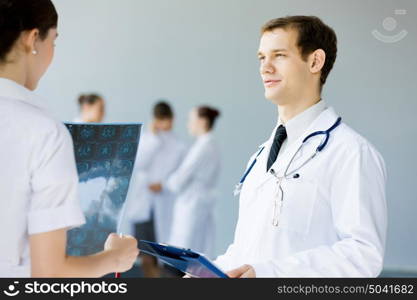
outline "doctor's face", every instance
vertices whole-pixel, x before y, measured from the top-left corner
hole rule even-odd
[[[105,103],[103,99],[98,100],[92,104],[83,104],[81,108],[83,122],[92,123],[100,123],[103,121],[105,114]]]
[[[196,109],[192,109],[189,114],[188,119],[188,123],[187,125],[189,134],[192,136],[196,136],[198,131],[198,123],[197,125],[198,119],[198,115]]]
[[[310,80],[311,75],[307,61],[304,61],[297,45],[298,33],[296,30],[279,28],[272,31],[268,31],[263,34],[261,38],[258,54],[260,62],[260,72],[264,85],[266,98],[279,105],[284,105],[288,103],[293,99],[298,97],[302,94],[306,84]]]
[[[159,131],[168,132],[166,131],[171,131],[173,127],[173,119],[169,118],[165,118],[161,119],[156,118],[154,121],[154,125],[156,130]]]
[[[198,114],[198,110],[195,108],[190,111],[189,115],[188,124],[188,130],[190,135],[195,137],[200,135],[207,131],[207,125],[205,119],[201,118]]]

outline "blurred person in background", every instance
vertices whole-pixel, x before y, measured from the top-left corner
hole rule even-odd
[[[83,94],[78,97],[78,102],[80,109],[80,114],[73,122],[80,123],[100,123],[103,121],[105,114],[105,102],[103,97],[97,94]]]
[[[171,234],[168,243],[176,246],[193,249],[195,251],[206,254],[208,257],[212,256],[214,251],[215,229],[214,215],[215,199],[215,192],[219,175],[220,167],[220,154],[212,133],[216,120],[220,114],[218,110],[207,106],[202,106],[193,109],[190,113],[188,127],[190,135],[196,138],[196,141],[188,152],[184,160],[176,171],[164,182],[156,182],[148,187],[155,193],[163,193],[168,191],[176,194],[177,198],[175,203]]]
[[[142,134],[135,167],[128,197],[126,232],[134,234],[144,240],[166,243],[169,239],[172,222],[173,207],[175,200],[174,194],[170,190],[165,190],[160,193],[155,194],[148,189],[148,185],[153,182],[158,182],[166,180],[179,165],[183,158],[185,151],[185,146],[181,140],[177,137],[173,131],[174,119],[174,113],[170,105],[165,101],[160,101],[153,107],[153,119],[150,125]],[[142,267],[145,277],[160,277],[161,273],[155,258],[147,255],[142,255]]]

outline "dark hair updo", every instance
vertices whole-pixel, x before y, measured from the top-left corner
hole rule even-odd
[[[50,0],[0,0],[0,63],[5,63],[7,56],[20,36],[22,32],[31,30],[38,29],[40,37],[43,41],[47,37],[49,30],[57,27],[58,19],[58,15],[54,6]]]
[[[208,124],[208,129],[210,130],[214,127],[216,120],[220,115],[219,109],[218,111],[217,109],[207,106],[199,106],[201,107],[197,107],[197,113],[200,118],[203,118],[207,120]]]

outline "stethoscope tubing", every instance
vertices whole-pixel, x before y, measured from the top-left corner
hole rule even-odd
[[[299,174],[294,174],[298,171],[314,158],[319,153],[325,148],[329,141],[331,132],[339,126],[343,119],[339,116],[335,123],[328,129],[324,131],[317,131],[312,133],[305,138],[304,139],[294,155],[292,157],[285,170],[283,178],[288,178],[294,175],[293,179],[294,178],[300,178]],[[308,159],[300,166],[288,173],[288,171],[295,158],[306,142],[312,138],[319,135],[325,135],[324,139],[316,149],[312,156]],[[235,190],[235,196],[239,192],[248,175],[249,175],[256,163],[258,158],[261,154],[265,148],[265,146],[260,149],[260,150],[252,162],[250,166],[245,172],[236,188],[240,190],[238,191]],[[272,173],[273,175],[277,177],[276,173]]]

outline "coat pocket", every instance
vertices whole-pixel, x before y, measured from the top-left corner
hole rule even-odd
[[[298,234],[304,237],[308,234],[310,230],[311,220],[314,212],[317,195],[317,183],[309,180],[300,178],[298,179],[289,179],[282,183],[283,196],[283,200],[279,225],[284,229]]]

